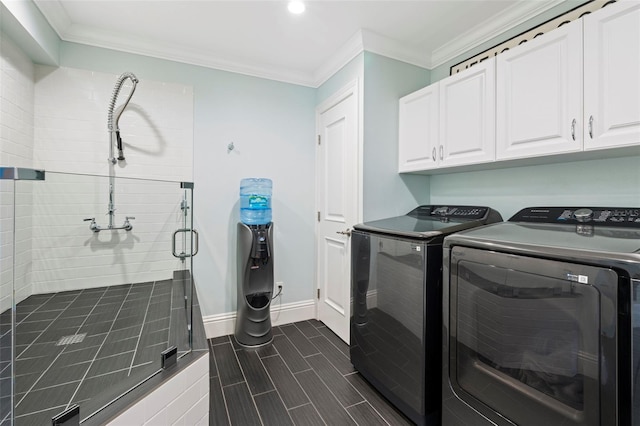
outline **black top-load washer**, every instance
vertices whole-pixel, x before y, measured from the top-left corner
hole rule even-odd
[[[509,221],[451,235],[444,241],[442,425],[467,425],[535,426],[542,425],[589,426],[640,425],[640,208],[623,208],[529,207],[517,213]]]
[[[437,206],[425,205],[418,207],[405,215],[356,225],[352,234],[352,294],[353,302],[350,337],[350,351],[352,364],[365,378],[410,419],[419,425],[435,425],[440,423],[441,384],[440,360],[442,321],[442,245],[444,237],[455,232],[503,220],[498,212],[487,207],[471,206]]]

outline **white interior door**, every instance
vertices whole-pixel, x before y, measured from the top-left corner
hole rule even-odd
[[[358,216],[358,107],[357,82],[339,92],[319,108],[317,114],[318,126],[317,165],[317,201],[318,215],[317,250],[318,260],[317,271],[318,293],[317,308],[318,318],[343,340],[349,344],[350,297],[350,231]]]

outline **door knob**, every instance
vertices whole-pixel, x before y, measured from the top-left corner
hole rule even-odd
[[[351,235],[351,228],[350,230],[349,228],[344,231],[339,231],[335,232],[338,234],[345,235],[348,237],[352,236]]]

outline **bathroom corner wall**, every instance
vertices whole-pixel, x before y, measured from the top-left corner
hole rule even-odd
[[[34,68],[32,62],[14,43],[8,36],[0,32],[0,116],[0,166],[11,167],[33,167],[33,131],[34,89],[33,78]],[[0,313],[11,306],[13,290],[15,290],[16,303],[29,296],[31,292],[31,225],[30,187],[23,185],[17,185],[12,181],[0,181],[0,208],[2,213],[0,217]],[[14,224],[18,243],[15,248],[19,255],[15,263],[15,278],[14,275]],[[16,185],[21,192],[14,210],[14,190]]]
[[[364,121],[363,178],[364,182],[363,207],[363,221],[369,221],[387,217],[403,215],[420,204],[427,204],[429,200],[429,176],[398,174],[398,99],[429,84],[430,73],[427,69],[369,52],[364,52],[364,99],[363,116]]]

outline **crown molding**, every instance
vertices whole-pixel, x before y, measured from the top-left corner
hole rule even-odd
[[[322,66],[313,73],[314,84],[313,87],[317,88],[321,85],[363,51],[363,37],[362,30],[359,30],[329,58],[325,62]]]
[[[432,52],[424,52],[395,40],[390,39],[365,29],[360,29],[320,67],[311,73],[259,64],[252,64],[246,60],[234,59],[219,59],[213,54],[186,49],[182,46],[163,44],[141,40],[125,39],[116,34],[98,31],[94,28],[73,24],[59,0],[34,0],[34,2],[61,40],[194,65],[299,85],[317,88],[364,50],[431,70],[461,55],[528,20],[560,4],[565,0],[520,1],[503,12],[490,21],[474,27]]]
[[[116,34],[100,31],[94,28],[73,24],[61,3],[57,0],[33,0],[61,40],[65,41],[141,55],[230,72],[310,87],[316,87],[313,74],[294,70],[250,64],[246,61],[218,58],[213,54],[207,54],[186,49],[182,46],[160,45],[156,42],[148,42],[140,39],[136,40],[126,39]]]
[[[362,30],[364,50],[414,65],[425,68],[429,68],[429,54],[414,47],[409,46],[405,43],[385,37],[370,31]]]
[[[517,26],[564,2],[565,0],[541,0],[537,1],[522,1],[515,4],[502,12],[490,21],[474,27],[440,47],[434,50],[431,54],[430,60],[426,67],[432,69],[449,61]]]
[[[72,23],[66,11],[59,0],[34,0],[34,3],[48,22],[49,24],[57,34],[59,38],[63,39],[63,35],[67,28],[71,27]]]
[[[29,2],[7,1],[0,0],[0,32],[8,35],[11,40],[19,46],[22,50],[33,62],[41,64],[56,66],[59,62],[59,37],[48,23],[46,19],[33,4]]]
[[[315,81],[314,86],[318,87],[322,84],[359,54],[364,51],[366,51],[421,67],[427,68],[427,55],[415,48],[409,47],[402,43],[361,28],[336,52],[327,60],[325,64],[314,73]]]
[[[186,49],[182,46],[166,44],[161,45],[156,42],[149,42],[139,39],[134,41],[117,36],[110,33],[101,33],[92,28],[86,28],[75,25],[61,38],[66,41],[146,56],[235,73],[305,86],[314,87],[313,76],[308,73],[283,68],[253,65],[246,61],[218,58],[215,54]]]

